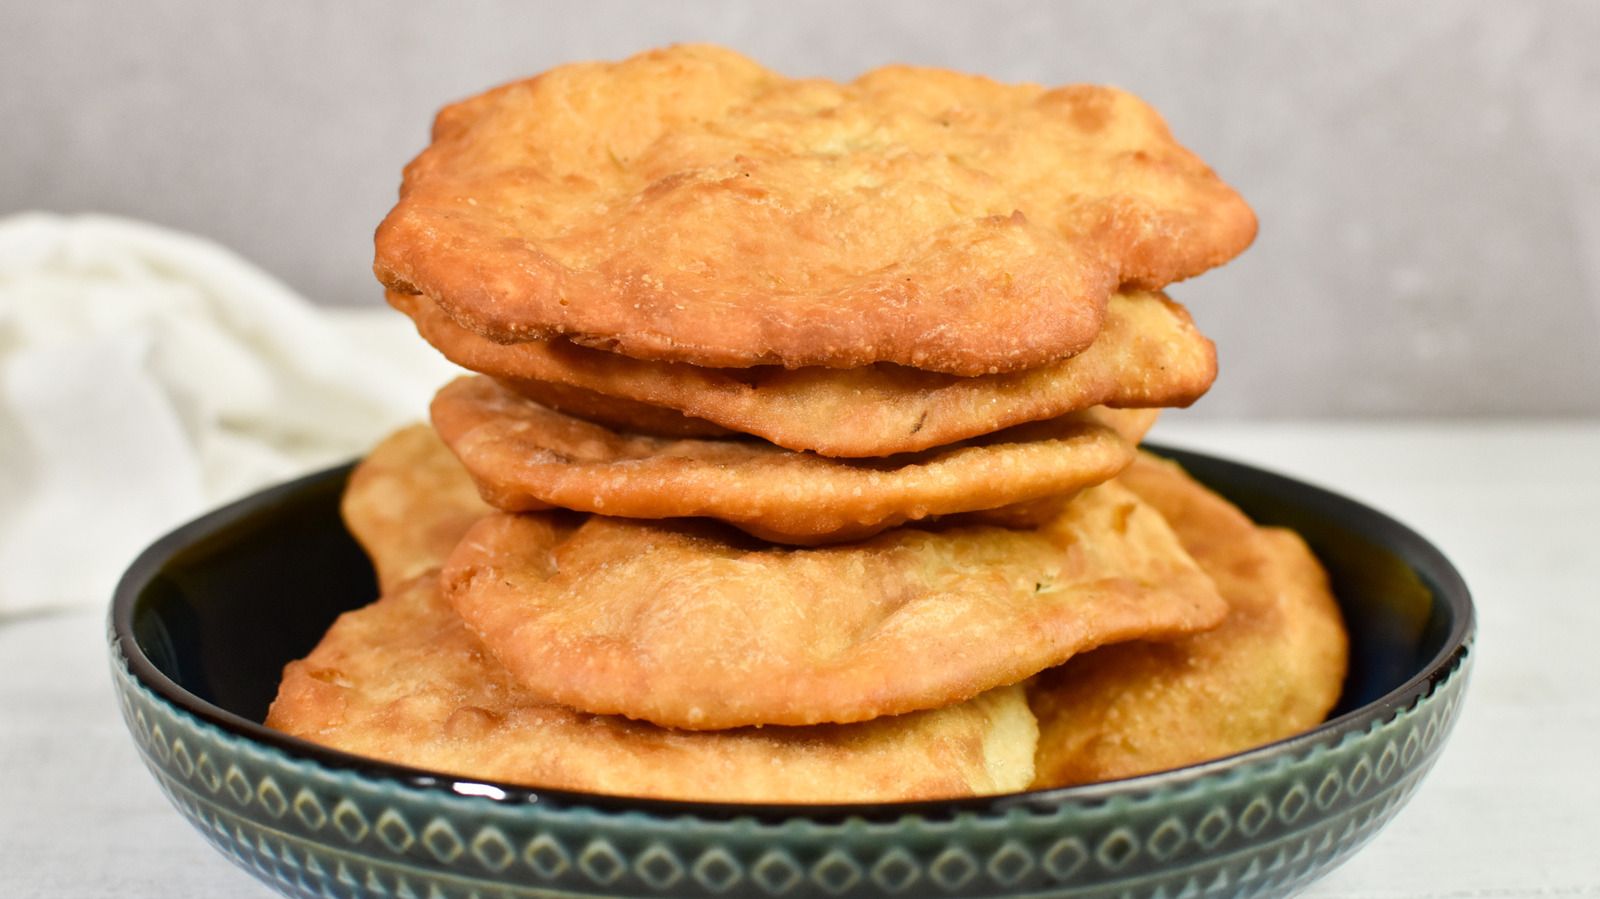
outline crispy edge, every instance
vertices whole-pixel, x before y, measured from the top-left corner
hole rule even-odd
[[[1228,617],[1214,630],[1166,642],[1133,641],[1085,653],[1038,677],[1030,687],[1030,700],[1041,723],[1036,789],[1102,781],[1184,766],[1242,751],[1299,733],[1321,722],[1338,701],[1348,663],[1348,639],[1325,573],[1302,539],[1283,528],[1259,528],[1228,502],[1192,480],[1175,464],[1143,455],[1119,480],[1162,512],[1196,560],[1212,575],[1230,606]]]
[[[618,431],[657,437],[682,438],[708,438],[732,436],[735,432],[705,420],[691,417],[676,410],[619,397],[608,396],[582,387],[561,383],[524,379],[505,385],[510,389],[539,404],[572,416]]]
[[[668,409],[795,450],[837,457],[870,457],[925,450],[1030,421],[1052,418],[1098,405],[1133,408],[1189,405],[1209,388],[1217,373],[1215,346],[1200,333],[1184,308],[1157,293],[1113,297],[1101,337],[1087,350],[1069,360],[1014,374],[961,378],[892,366],[876,366],[850,371],[817,368],[727,370],[639,360],[552,340],[499,345],[459,326],[426,298],[390,292],[385,295],[393,306],[411,317],[421,335],[458,365],[496,377],[519,391],[525,381],[551,382]]]
[[[1013,506],[997,514],[1013,520],[1038,517],[1041,502],[1054,511],[1074,492],[1113,477],[1133,460],[1133,448],[1117,433],[1085,413],[1023,425],[971,442],[888,459],[842,460],[789,451],[755,440],[659,438],[621,433],[559,413],[506,390],[490,378],[461,377],[441,389],[430,408],[437,431],[472,476],[485,500],[502,510],[516,512],[560,508],[637,519],[711,517],[773,542],[807,545],[861,539],[908,521]],[[1112,413],[1102,417],[1137,429],[1137,417]]]

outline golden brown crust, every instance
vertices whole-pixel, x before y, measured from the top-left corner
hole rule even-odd
[[[539,404],[581,419],[619,431],[660,437],[687,438],[727,437],[736,433],[710,422],[687,416],[675,410],[623,398],[607,396],[584,388],[567,384],[520,379],[514,388],[517,393]]]
[[[685,733],[618,718],[587,715],[541,702],[525,693],[493,660],[438,595],[436,579],[430,574],[401,587],[373,605],[341,616],[306,659],[289,664],[266,724],[296,737],[355,754],[464,777],[544,787],[670,799],[761,802],[867,802],[946,798],[1016,791],[1029,783],[1037,731],[1019,687],[1003,688],[949,708],[851,725]]]
[[[727,367],[759,365],[854,367],[882,361],[965,376],[1026,369],[1078,353],[1096,337],[1107,296],[1121,284],[1155,288],[1223,263],[1246,247],[1256,233],[1253,213],[1200,160],[1175,142],[1157,113],[1132,95],[1107,87],[1008,85],[947,71],[891,65],[846,84],[784,78],[727,49],[682,45],[645,53],[619,63],[567,65],[450,106],[438,114],[431,145],[407,167],[399,202],[377,231],[375,272],[391,289],[430,296],[465,327],[504,342],[559,335],[634,357]]]
[[[430,569],[439,567],[471,524],[494,510],[481,499],[470,477],[429,426],[420,423],[402,429],[385,438],[354,468],[341,500],[341,514],[345,524],[373,562],[382,593]]]
[[[989,509],[968,512],[944,521],[963,524],[987,524],[1012,528],[1037,528],[1060,517],[1077,494],[1074,490]],[[1154,424],[1161,410],[1153,409],[1111,409],[1104,407],[1095,407],[1071,415],[1110,429],[1118,433],[1129,447],[1136,447]],[[1004,433],[1009,433],[1030,427],[1024,426]]]
[[[1141,637],[1169,637],[1213,626],[1227,610],[1209,580],[1185,554],[1163,520],[1127,491],[1108,483],[1082,492],[1061,518],[1036,532],[977,526],[933,531],[901,527],[861,543],[818,549],[776,548],[711,525],[670,527],[591,515],[570,533],[568,520],[543,513],[492,516],[478,523],[459,544],[442,574],[443,591],[462,617],[533,696],[577,708],[692,729],[850,722],[948,705],[1001,685],[1015,683],[1091,647]]]
[[[1200,565],[1211,575],[1230,607],[1227,618],[1215,630],[1164,643],[1132,641],[1081,655],[1037,678],[1029,694],[1042,728],[1035,787],[1052,787],[1125,777],[1196,763],[1258,746],[1304,731],[1322,721],[1338,700],[1346,668],[1348,645],[1339,611],[1320,565],[1297,535],[1283,529],[1255,527],[1239,510],[1190,479],[1178,466],[1143,455],[1118,481],[1159,510]]]
[[[412,318],[422,336],[460,366],[504,379],[516,389],[523,379],[571,385],[596,393],[675,410],[737,432],[756,435],[785,448],[841,457],[881,456],[936,447],[1030,421],[1052,418],[1102,404],[1117,407],[1185,406],[1206,392],[1217,374],[1215,350],[1181,306],[1158,294],[1118,294],[1108,305],[1104,332],[1088,350],[1070,359],[1024,372],[965,378],[888,365],[844,371],[824,368],[730,370],[639,360],[575,346],[563,340],[497,344],[460,327],[428,300],[389,292],[389,301]]]
[[[1112,429],[1095,423],[1087,413],[1023,425],[970,442],[886,459],[846,460],[794,452],[754,439],[674,439],[622,433],[544,407],[509,391],[486,376],[459,378],[437,393],[431,413],[439,435],[469,471],[487,502],[511,513],[559,508],[637,519],[711,517],[773,542],[808,545],[861,539],[908,521],[1049,499],[1058,502],[1079,489],[1110,479],[1133,460],[1133,448]]]
[[[619,431],[652,436],[684,438],[729,437],[737,433],[710,422],[686,416],[675,410],[594,392],[581,387],[522,379],[504,383],[507,388],[539,404],[581,419]],[[1155,408],[1114,409],[1098,405],[1080,413],[1117,432],[1131,445],[1137,445],[1154,424],[1162,410]]]
[[[1137,447],[1157,421],[1162,410],[1154,408],[1118,409],[1101,406],[1097,406],[1085,410],[1080,414],[1091,421],[1115,431],[1131,446]]]

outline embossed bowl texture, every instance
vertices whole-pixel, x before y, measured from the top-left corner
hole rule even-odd
[[[1340,705],[1328,722],[1305,734],[1217,761],[1123,781],[970,800],[870,805],[794,806],[649,801],[470,781],[334,752],[266,729],[261,722],[284,664],[307,653],[336,615],[375,597],[371,567],[339,521],[337,504],[349,467],[333,469],[263,491],[192,522],[155,543],[134,563],[117,589],[109,621],[113,677],[126,722],[145,763],[171,802],[217,849],[279,892],[295,897],[846,896],[1277,896],[1292,893],[1345,859],[1394,816],[1435,761],[1460,707],[1472,659],[1473,611],[1466,586],[1447,560],[1418,534],[1370,508],[1318,488],[1247,466],[1194,453],[1159,449],[1260,521],[1298,529],[1328,567],[1352,636],[1351,670]]]

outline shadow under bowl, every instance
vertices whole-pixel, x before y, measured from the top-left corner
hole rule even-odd
[[[1298,530],[1327,567],[1351,635],[1351,664],[1341,703],[1327,722],[1305,734],[1205,764],[1109,783],[954,801],[818,806],[657,801],[486,783],[378,762],[312,745],[260,725],[285,664],[308,653],[337,615],[372,600],[376,590],[370,565],[339,519],[338,503],[350,466],[335,468],[257,493],[187,524],[153,544],[124,575],[111,608],[110,645],[114,679],[125,719],[147,767],[176,807],[221,852],[284,895],[306,897],[788,896],[957,896],[1288,895],[1333,868],[1389,821],[1436,759],[1459,709],[1471,661],[1473,610],[1466,585],[1443,555],[1419,535],[1377,511],[1317,487],[1220,458],[1157,447],[1260,522]]]

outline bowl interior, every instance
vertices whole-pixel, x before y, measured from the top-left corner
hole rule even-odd
[[[125,576],[113,609],[113,625],[135,674],[188,710],[236,729],[263,720],[285,663],[307,654],[336,616],[375,599],[376,584],[368,560],[340,522],[337,503],[350,468],[345,465],[264,491],[180,528],[151,547]],[[1237,463],[1188,452],[1154,448],[1184,465],[1194,476],[1233,501],[1260,523],[1288,526],[1302,533],[1328,569],[1350,632],[1352,653],[1349,677],[1335,717],[1382,700],[1440,663],[1468,632],[1471,614],[1467,592],[1452,568],[1432,546],[1404,526],[1371,509],[1315,487]]]
[[[252,722],[263,721],[285,664],[308,653],[338,614],[362,606],[376,597],[376,580],[368,560],[339,520],[338,502],[350,469],[346,466],[280,486],[224,508],[164,538],[170,551],[151,571],[133,603],[128,621],[134,644],[160,673],[196,698]]]

